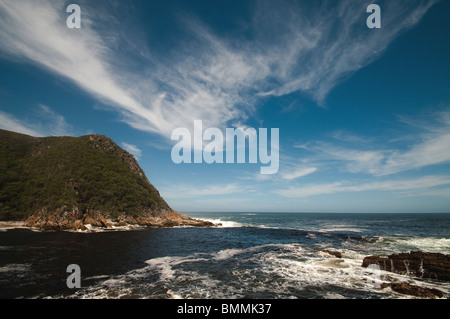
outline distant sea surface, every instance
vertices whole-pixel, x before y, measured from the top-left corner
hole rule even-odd
[[[414,251],[435,252],[450,254],[450,214],[341,214],[297,213],[187,213],[191,217],[209,220],[223,225],[217,228],[187,228],[119,230],[84,233],[80,232],[41,232],[24,229],[0,230],[0,298],[192,298],[196,299],[227,298],[405,298],[387,288],[380,289],[377,282],[402,282],[439,289],[448,295],[450,288],[448,283],[414,278],[361,267],[363,257],[373,255],[386,256],[393,253]],[[69,264],[78,264],[81,270],[81,289],[69,289],[66,285],[67,274],[66,269]],[[323,250],[341,252],[342,259],[331,255]]]

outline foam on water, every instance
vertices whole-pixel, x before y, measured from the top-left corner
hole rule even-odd
[[[0,267],[0,273],[7,273],[9,272],[20,273],[29,271],[31,266],[30,264],[9,264],[2,267]]]
[[[336,227],[332,228],[324,228],[317,231],[324,232],[351,232],[360,233],[364,231],[364,229],[353,228],[347,227]]]
[[[253,226],[249,224],[245,224],[233,221],[224,220],[219,218],[215,219],[207,218],[199,218],[205,221],[215,223],[213,224],[218,224],[222,225],[218,227],[227,228],[242,227],[251,226]]]
[[[381,243],[387,243],[389,247],[392,247],[392,249],[398,249],[404,251],[414,250],[432,252],[437,252],[446,254],[450,254],[450,238],[419,237],[390,237],[386,238],[382,238]]]
[[[426,216],[379,216],[353,215],[291,214],[237,214],[218,213],[195,217],[223,225],[217,228],[144,229],[133,232],[97,231],[92,228],[92,234],[81,235],[72,233],[56,234],[32,234],[25,232],[25,241],[19,231],[1,233],[3,240],[0,247],[5,258],[0,266],[3,282],[13,289],[22,282],[29,283],[39,282],[44,284],[51,279],[48,269],[57,270],[55,261],[70,259],[74,255],[81,255],[85,261],[98,257],[89,270],[90,263],[81,262],[82,270],[90,276],[82,279],[83,288],[74,292],[73,298],[247,298],[406,298],[388,288],[380,289],[381,282],[404,282],[430,288],[436,288],[448,294],[450,290],[449,284],[361,267],[363,258],[372,255],[385,256],[394,253],[416,250],[432,252],[450,253],[449,218],[440,215]],[[50,295],[67,298],[65,290],[61,289]],[[17,296],[30,295],[25,289],[17,289]],[[66,250],[66,242],[81,242],[80,246],[75,245]],[[23,253],[20,258],[10,252],[18,248]],[[106,243],[113,242],[119,239],[111,249],[104,249]],[[342,258],[333,256],[332,251],[341,252]],[[39,259],[39,267],[29,266]],[[112,262],[107,265],[100,264],[106,259]],[[46,289],[53,289],[51,282]]]
[[[399,297],[388,288],[382,289],[375,285],[376,281],[409,281],[415,284],[433,286],[433,284],[413,280],[404,276],[381,271],[375,274],[373,269],[361,268],[361,259],[350,258],[360,254],[344,250],[344,258],[340,259],[320,251],[308,249],[297,244],[271,244],[239,249],[227,249],[212,253],[205,253],[186,256],[176,256],[156,258],[147,261],[147,266],[104,281],[82,293],[82,297],[109,297],[113,295],[122,296],[136,296],[140,298],[283,298],[351,298],[358,297],[395,298]],[[448,286],[440,286],[446,293],[450,290]]]

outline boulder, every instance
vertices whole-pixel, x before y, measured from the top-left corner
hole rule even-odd
[[[362,267],[367,267],[372,264],[375,264],[379,266],[381,270],[389,271],[395,273],[408,275],[420,278],[426,278],[444,281],[450,281],[450,255],[438,253],[423,252],[415,251],[415,252],[392,254],[387,257],[371,256],[365,257],[362,264]]]
[[[104,217],[100,216],[99,219],[99,221],[102,227],[107,228],[111,226],[111,224],[107,222],[107,221]]]
[[[386,283],[382,284],[382,288],[389,286],[392,290],[398,293],[414,296],[422,298],[444,298],[444,293],[438,289],[422,287],[406,283],[402,283]]]

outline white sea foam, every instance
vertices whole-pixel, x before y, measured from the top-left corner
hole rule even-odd
[[[167,292],[168,297],[171,299],[183,299],[183,297],[182,296],[177,294],[170,289],[168,289]]]
[[[95,280],[106,279],[110,277],[109,275],[100,275],[96,276],[93,276],[84,278],[84,280]]]
[[[364,231],[365,229],[358,228],[342,227],[337,227],[333,228],[326,228],[318,230],[320,232],[354,232],[359,233]]]
[[[199,218],[199,219],[216,224],[220,224],[222,225],[218,227],[227,228],[231,228],[240,227],[251,226],[251,225],[240,223],[239,222],[223,220],[219,218],[215,219],[205,218]]]
[[[319,232],[354,232],[359,233],[365,231],[366,229],[358,227],[344,223],[329,224],[327,223],[318,229]]]
[[[421,237],[387,237],[385,238],[381,237],[379,242],[385,243],[389,246],[400,251],[415,250],[430,252],[437,252],[445,254],[450,254],[450,238]]]
[[[224,260],[232,257],[243,252],[243,250],[241,249],[225,249],[227,250],[222,250],[216,253],[214,257],[212,258],[215,260]]]
[[[150,268],[151,267],[158,269],[158,270],[160,274],[160,280],[169,280],[173,278],[175,274],[174,269],[173,271],[172,267],[178,260],[179,262],[179,258],[175,257],[160,257],[162,258],[157,258],[146,261]]]
[[[31,266],[30,264],[8,264],[0,268],[0,273],[15,272],[28,272]]]
[[[187,256],[175,256],[155,258],[146,261],[147,266],[131,271],[124,275],[110,278],[83,292],[83,296],[114,298],[117,296],[136,295],[143,298],[240,298],[250,297],[287,298],[307,298],[320,296],[324,298],[353,298],[357,296],[367,297],[367,294],[375,294],[383,298],[405,298],[405,295],[397,295],[389,289],[381,289],[373,283],[407,281],[413,284],[436,288],[437,284],[415,279],[402,275],[360,267],[363,254],[350,250],[341,250],[345,258],[336,258],[320,251],[296,244],[270,244],[239,249],[226,249],[211,253],[199,253]],[[448,294],[450,288],[448,284],[439,284],[438,288]]]
[[[125,278],[110,278],[112,279],[108,279],[104,281],[103,280],[103,285],[105,285],[111,287],[115,287],[124,285],[126,281]]]
[[[86,230],[76,229],[78,230],[69,230],[71,229],[64,230],[65,232],[74,233],[101,233],[105,232],[124,231],[139,230],[147,228],[145,227],[147,226],[135,225],[117,226],[113,225],[108,227],[107,228],[103,227],[94,226],[90,224],[83,224],[86,228]]]
[[[345,297],[339,294],[335,293],[327,293],[322,297],[325,299],[346,299]]]

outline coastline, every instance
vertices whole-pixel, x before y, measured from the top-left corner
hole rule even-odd
[[[64,225],[64,226],[53,220],[38,218],[28,219],[24,221],[0,221],[0,231],[4,231],[14,229],[26,229],[34,231],[46,232],[48,231],[52,232],[57,231],[80,232],[118,231],[126,231],[139,230],[149,228],[165,228],[188,227],[200,227],[204,228],[221,226],[222,225],[199,219],[194,219],[189,217],[180,219],[150,218],[135,220],[135,219],[131,222],[113,220],[111,219],[102,217],[98,222],[94,221],[91,223],[84,223],[78,220],[70,226]]]
[[[126,226],[95,227],[86,223],[87,230],[41,230],[28,227],[19,221],[2,221],[0,225],[3,229],[22,228],[14,231],[0,231],[2,242],[0,246],[4,257],[0,266],[3,276],[4,296],[16,297],[69,298],[118,298],[132,296],[158,298],[170,298],[175,295],[185,298],[236,297],[259,298],[331,298],[446,299],[450,294],[448,276],[450,255],[446,247],[448,242],[437,237],[447,237],[447,229],[435,225],[444,225],[448,219],[419,218],[411,215],[409,221],[399,216],[364,218],[364,222],[350,214],[344,219],[330,216],[324,221],[323,216],[263,214],[223,216],[219,218],[205,214],[193,214],[189,217],[224,223],[222,227],[215,228],[186,226],[156,227],[134,225]],[[79,264],[83,271],[84,289],[70,293],[63,284],[65,272],[59,277],[51,278],[71,263]],[[430,242],[426,245],[415,236],[419,233]],[[414,234],[406,232],[416,225]],[[352,230],[356,227],[361,230],[357,235]],[[259,278],[256,284],[248,278]],[[234,222],[236,227],[231,227],[226,222]],[[396,241],[394,234],[403,234]],[[405,244],[405,236],[412,239]],[[275,217],[279,224],[271,223]],[[246,225],[265,225],[252,227]]]

